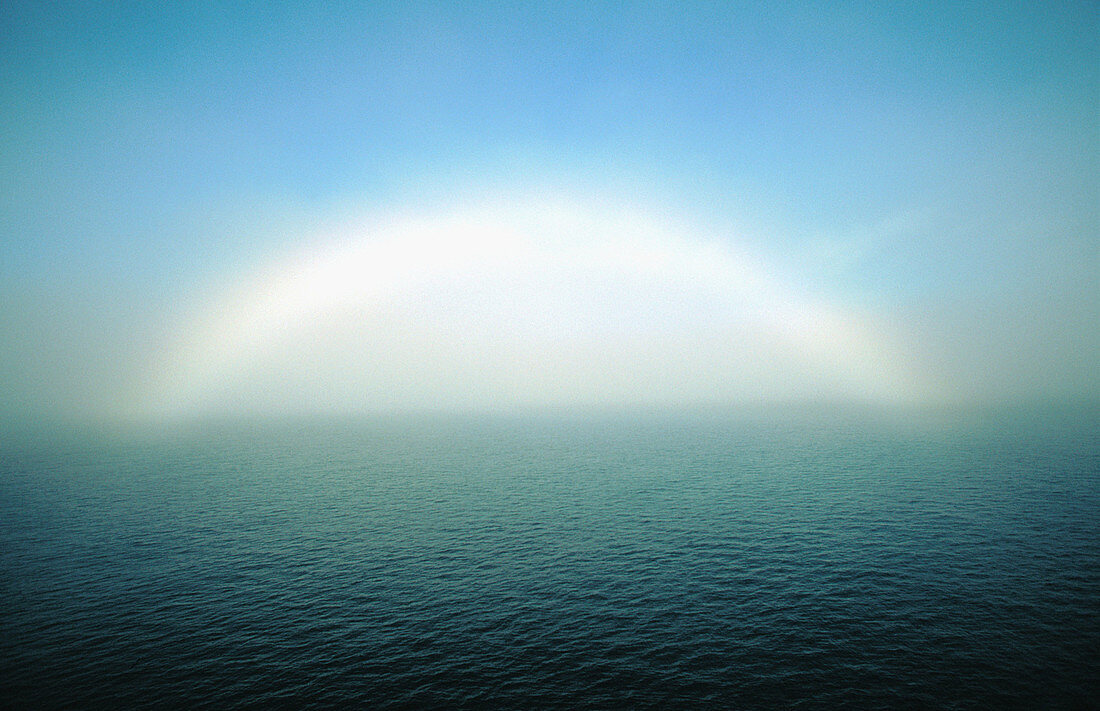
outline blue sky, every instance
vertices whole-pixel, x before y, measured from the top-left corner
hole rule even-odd
[[[643,204],[729,238],[815,293],[889,317],[913,340],[928,344],[927,367],[951,369],[954,379],[989,378],[974,396],[1056,396],[1100,390],[1088,364],[1100,356],[1094,317],[1100,297],[1100,10],[1085,3],[801,3],[782,8],[730,3],[471,3],[255,4],[7,3],[0,13],[0,103],[5,117],[0,146],[0,285],[9,399],[27,404],[47,399],[40,383],[69,383],[68,391],[109,392],[106,383],[125,380],[116,349],[137,355],[173,329],[174,304],[302,243],[336,215],[422,209],[484,195],[560,191]],[[1019,378],[1041,366],[1052,373],[1024,387]],[[98,324],[82,336],[66,323]],[[975,322],[996,325],[976,334]]]

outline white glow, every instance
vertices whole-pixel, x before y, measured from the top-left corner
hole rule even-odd
[[[139,399],[141,413],[171,415],[217,410],[314,411],[432,407],[479,408],[551,405],[683,404],[778,398],[842,397],[901,402],[926,397],[932,390],[872,326],[852,312],[804,296],[767,269],[733,250],[731,238],[707,239],[638,212],[590,208],[563,201],[526,201],[432,217],[370,224],[296,254],[243,281],[234,294],[220,296],[158,361]]]

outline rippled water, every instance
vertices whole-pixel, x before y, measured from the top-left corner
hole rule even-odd
[[[1069,413],[914,416],[901,420],[855,412],[679,417],[441,419],[202,426],[169,434],[23,437],[0,448],[0,693],[15,708],[238,707],[694,708],[841,707],[1039,708],[1088,706],[1100,692],[1100,433],[1095,411]]]

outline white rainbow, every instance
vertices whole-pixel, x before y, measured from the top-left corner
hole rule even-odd
[[[495,372],[509,367],[506,355],[479,377],[495,379],[489,386],[472,382],[447,402],[461,407],[463,394],[490,390],[509,404],[598,403],[609,396],[599,374],[616,373],[615,404],[701,399],[701,394],[734,401],[745,392],[710,384],[743,367],[753,339],[775,344],[803,365],[794,369],[802,384],[786,394],[813,397],[816,382],[822,383],[819,394],[839,393],[870,402],[913,402],[929,398],[938,388],[867,316],[809,296],[759,263],[737,252],[729,239],[708,239],[634,210],[586,207],[570,201],[535,200],[484,206],[431,217],[374,222],[292,255],[241,281],[231,293],[219,295],[180,331],[174,343],[158,353],[133,400],[142,415],[179,415],[224,407],[232,385],[248,379],[256,364],[298,337],[321,338],[314,327],[337,312],[363,313],[392,304],[432,303],[434,325],[455,318],[445,338],[471,338],[474,359],[503,344],[522,355],[505,393]],[[446,365],[445,360],[427,353],[419,366],[426,372]],[[571,378],[569,370],[597,361],[602,369]],[[647,354],[676,362],[665,369],[649,367]],[[555,370],[555,382],[539,381],[538,370]],[[377,404],[366,391],[358,405],[369,410]],[[556,382],[566,389],[562,398],[552,396]],[[343,403],[356,402],[355,394],[344,391]],[[771,379],[786,379],[781,365]],[[539,384],[524,394],[525,381]],[[770,361],[770,350],[756,360]]]

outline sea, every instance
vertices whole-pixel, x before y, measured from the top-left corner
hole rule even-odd
[[[882,408],[790,406],[733,411],[415,415],[204,420],[160,426],[22,430],[0,436],[0,707],[13,709],[328,709],[1013,709],[1100,708],[1100,409],[1088,406],[893,411]]]

